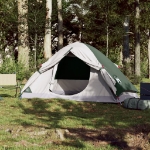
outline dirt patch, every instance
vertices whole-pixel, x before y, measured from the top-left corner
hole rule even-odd
[[[109,127],[97,130],[88,130],[84,128],[73,129],[69,129],[68,128],[69,132],[68,136],[72,136],[80,138],[85,141],[87,141],[97,147],[104,146],[109,145],[107,144],[117,147],[118,149],[129,150],[146,150],[150,149],[150,125],[139,125],[141,126],[136,126],[129,129],[116,129]]]
[[[80,139],[80,141],[84,141],[90,143],[96,147],[102,147],[108,145],[115,146],[117,150],[118,149],[129,150],[146,150],[150,149],[150,125],[148,124],[143,124],[145,125],[140,125],[127,129],[118,129],[111,127],[107,127],[93,130],[84,128],[78,128],[58,129],[39,128],[35,127],[11,126],[0,126],[0,130],[3,130],[8,133],[14,138],[17,138],[21,136],[28,136],[29,140],[31,138],[37,138],[42,137],[42,139],[41,143],[36,144],[32,143],[32,144],[24,140],[16,142],[16,146],[21,145],[28,147],[28,145],[31,146],[40,146],[48,144],[52,144],[63,145],[64,142],[65,144],[67,140],[72,141],[78,139]]]

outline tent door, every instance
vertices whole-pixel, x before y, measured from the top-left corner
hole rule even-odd
[[[71,95],[76,94],[84,90],[86,87],[89,81],[90,75],[90,66],[89,66],[81,60],[80,59],[76,57],[72,57],[66,56],[59,62],[58,67],[56,70],[54,69],[56,71],[55,76],[55,80],[53,76],[53,78],[51,86],[52,87],[51,90],[53,93],[65,95]]]

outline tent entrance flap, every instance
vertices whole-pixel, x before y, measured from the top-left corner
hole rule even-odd
[[[80,59],[76,57],[72,57],[66,56],[59,62],[57,70],[55,77],[55,81],[53,89],[52,93],[53,92],[57,94],[67,95],[71,95],[76,94],[84,90],[86,87],[89,81],[90,75],[90,66],[89,66],[81,60]]]

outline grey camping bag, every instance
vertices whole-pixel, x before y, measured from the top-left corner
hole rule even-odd
[[[133,109],[137,109],[144,110],[150,108],[150,100],[142,100],[139,98],[128,98],[124,100],[124,107],[126,108]]]

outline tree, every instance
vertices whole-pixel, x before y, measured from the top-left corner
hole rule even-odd
[[[43,59],[43,42],[44,38],[45,24],[45,11],[46,7],[45,6],[45,2],[41,0],[28,0],[28,17],[29,35],[30,35],[29,38],[30,46],[31,50],[30,55],[30,67],[31,65],[33,69],[33,63],[35,67],[34,66],[35,70],[38,65],[41,64],[40,60]],[[34,58],[34,62],[33,60]]]
[[[141,3],[140,2],[141,18],[141,26],[143,31],[145,31],[142,33],[147,33],[142,35],[146,35],[145,36],[141,42],[142,44],[143,47],[144,45],[144,49],[143,49],[141,54],[142,62],[143,64],[144,62],[144,66],[148,66],[147,69],[149,69],[144,72],[142,70],[142,74],[146,76],[144,77],[146,77],[150,78],[150,23],[149,25],[150,19],[150,2],[146,1],[145,1]],[[144,56],[144,60],[143,58]],[[146,47],[148,48],[145,48]],[[148,57],[145,57],[146,56]]]
[[[62,11],[62,0],[57,0],[58,12],[58,50],[62,48],[63,46],[63,24]]]
[[[129,18],[127,15],[126,17],[123,25],[124,27],[125,32],[123,38],[123,60],[124,74],[128,76],[131,74],[130,59],[129,44]]]
[[[65,22],[64,20],[64,25],[69,26],[65,28],[69,31],[70,35],[70,40],[72,43],[75,39],[76,42],[76,40],[84,42],[83,37],[84,39],[83,34],[84,21],[86,10],[87,12],[87,7],[85,7],[85,4],[86,0],[80,1],[82,0],[73,1],[75,0],[70,0],[70,4],[67,9],[67,13],[64,14],[67,15]],[[69,18],[70,20],[70,21],[68,20]]]
[[[24,65],[25,69],[29,70],[29,48],[28,31],[28,23],[27,19],[28,9],[28,0],[18,0],[18,62]]]
[[[52,9],[52,0],[46,0],[46,19],[45,30],[44,45],[44,58],[48,59],[49,58],[52,56],[51,43],[51,23]]]
[[[135,74],[136,76],[140,76],[141,72],[140,71],[140,32],[139,25],[140,11],[139,4],[139,0],[135,0]]]
[[[129,17],[127,17],[126,16],[125,21],[123,25],[124,25],[125,35],[124,33],[124,38],[123,43],[124,41],[123,45],[124,55],[124,62],[129,63],[129,54],[130,56],[129,49]]]
[[[122,12],[122,8],[118,13],[119,8],[118,3],[119,2],[115,3],[111,0],[92,1],[88,0],[89,3],[86,3],[86,7],[88,7],[88,12],[84,17],[84,34],[84,38],[86,38],[86,40],[92,40],[89,42],[98,49],[102,51],[107,56],[112,59],[115,59],[112,61],[116,62],[114,55],[114,54],[118,53],[120,48],[120,44],[122,44],[122,37],[123,29],[121,28],[122,26],[122,17],[120,12]]]
[[[18,7],[16,2],[11,0],[7,0],[7,4],[6,1],[0,0],[0,4],[1,8],[0,13],[1,18],[0,19],[0,45],[1,55],[2,53],[4,54],[4,51],[7,46],[9,46],[9,54],[13,54],[13,49],[16,47],[18,38],[17,34],[18,32],[18,13],[16,11],[17,7]],[[2,55],[4,56],[6,55]]]
[[[148,31],[148,77],[150,80],[150,31]]]

